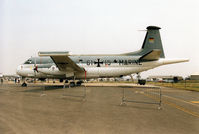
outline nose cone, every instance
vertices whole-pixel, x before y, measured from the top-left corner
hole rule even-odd
[[[21,75],[22,65],[19,65],[16,70],[16,74]]]

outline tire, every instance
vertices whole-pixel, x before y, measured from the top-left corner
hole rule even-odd
[[[70,87],[75,87],[75,82],[71,82],[69,83]]]
[[[76,86],[81,86],[82,82],[81,81],[77,81]]]
[[[138,83],[141,85],[145,85],[146,84],[146,80],[142,79],[138,80]]]
[[[27,87],[27,85],[24,81],[24,84],[23,82],[21,86],[23,87]]]

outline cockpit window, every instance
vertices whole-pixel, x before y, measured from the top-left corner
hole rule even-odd
[[[34,64],[34,60],[33,62],[31,59],[29,59],[23,64]]]
[[[50,57],[31,57],[33,58],[29,58],[26,62],[25,60],[24,64],[36,64],[34,63],[39,64],[50,64],[54,63]]]

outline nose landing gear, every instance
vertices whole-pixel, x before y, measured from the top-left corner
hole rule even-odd
[[[24,82],[26,81],[24,81],[21,86],[23,87],[27,87],[27,83]]]
[[[23,77],[22,78],[22,82],[21,86],[23,87],[27,87],[26,79]]]

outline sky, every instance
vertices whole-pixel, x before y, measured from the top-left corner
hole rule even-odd
[[[73,54],[114,54],[130,52],[138,50],[141,48],[146,32],[145,30],[147,26],[153,25],[161,27],[160,32],[166,58],[187,58],[191,60],[189,62],[163,66],[141,73],[141,76],[146,77],[150,75],[178,75],[186,77],[193,73],[199,72],[199,1],[197,0],[149,0],[67,0],[0,0],[0,73],[7,74],[15,74],[16,67],[32,56],[38,56],[38,51],[69,51]]]

